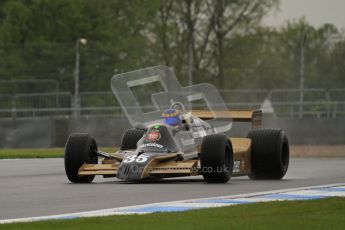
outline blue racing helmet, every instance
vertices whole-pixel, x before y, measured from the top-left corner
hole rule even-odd
[[[166,111],[165,109],[162,115],[163,119],[164,119],[164,123],[171,126],[178,126],[182,124],[182,120],[179,111],[175,109],[167,109]]]

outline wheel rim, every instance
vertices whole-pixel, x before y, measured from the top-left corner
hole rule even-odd
[[[289,162],[289,146],[287,142],[285,141],[283,141],[282,150],[282,166],[283,172],[287,171],[288,166]]]

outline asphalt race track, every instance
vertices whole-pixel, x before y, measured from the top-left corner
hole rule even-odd
[[[280,181],[252,181],[246,177],[233,178],[226,184],[205,184],[201,177],[191,177],[165,180],[153,183],[137,184],[126,183],[113,178],[96,177],[93,184],[70,184],[65,175],[63,163],[63,159],[8,160],[0,160],[0,219],[18,218],[86,211],[150,203],[216,196],[240,194],[299,187],[319,185],[345,182],[345,158],[325,158],[321,159],[303,158],[290,159],[290,167],[284,179]]]

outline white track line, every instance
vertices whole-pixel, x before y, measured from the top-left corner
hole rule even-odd
[[[332,184],[316,186],[295,188],[262,192],[244,194],[227,196],[221,196],[197,199],[193,199],[167,202],[155,203],[108,209],[64,214],[24,218],[8,219],[0,220],[0,224],[25,222],[29,222],[47,220],[52,220],[71,219],[85,217],[90,217],[135,214],[144,214],[158,212],[170,212],[190,210],[203,208],[220,207],[240,204],[262,202],[288,200],[300,200],[317,199],[329,197],[345,197],[345,183],[340,183],[336,184]]]

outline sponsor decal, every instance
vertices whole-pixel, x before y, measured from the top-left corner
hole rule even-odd
[[[164,148],[162,147],[164,146],[156,143],[145,143],[147,144],[143,144],[139,146],[139,148],[150,147]]]
[[[233,170],[234,173],[236,173],[240,172],[240,161],[234,161]]]
[[[147,140],[152,141],[156,141],[160,139],[160,133],[158,132],[150,132],[147,137]]]
[[[156,141],[160,139],[161,137],[161,135],[158,129],[151,129],[149,133],[148,134],[147,133],[146,140],[151,141]]]

